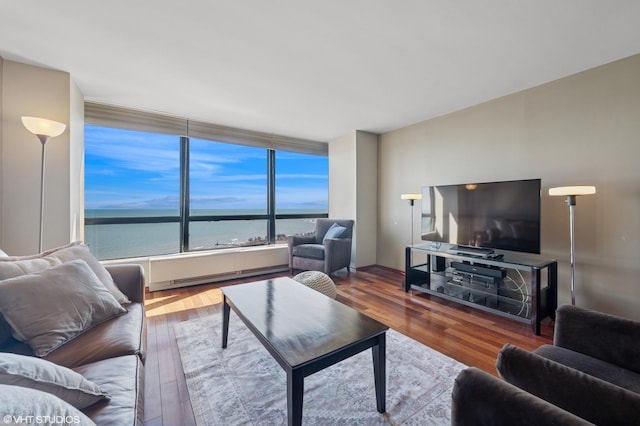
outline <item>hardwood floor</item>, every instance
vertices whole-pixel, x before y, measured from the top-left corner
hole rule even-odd
[[[338,273],[334,278],[338,291],[338,300],[384,323],[390,327],[443,353],[469,366],[476,366],[496,376],[495,363],[497,354],[504,343],[512,343],[529,350],[552,341],[553,329],[548,319],[544,322],[540,336],[534,335],[530,326],[449,302],[431,296],[405,293],[400,286],[404,276],[399,272],[379,267],[373,267],[350,273]],[[173,331],[173,324],[193,318],[201,317],[221,312],[222,297],[219,287],[274,277],[277,275],[262,276],[173,290],[148,293],[145,302],[148,320],[148,353],[145,368],[145,424],[150,426],[161,425],[190,425],[195,423],[180,359]]]

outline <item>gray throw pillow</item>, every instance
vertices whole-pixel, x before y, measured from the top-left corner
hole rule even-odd
[[[76,408],[57,397],[51,394],[37,390],[18,386],[4,385],[0,384],[0,410],[2,414],[2,421],[6,424],[22,424],[55,425],[69,424],[85,426],[86,425],[96,425],[88,417]]]
[[[37,356],[43,356],[87,330],[109,319],[127,312],[100,281],[84,260],[75,260],[45,270],[0,281],[0,312],[11,327],[13,337],[30,345]]]
[[[343,235],[342,234],[346,231],[346,228],[341,226],[334,222],[324,235],[323,240],[323,244],[325,243],[326,239],[339,238]]]
[[[43,391],[56,396],[79,409],[85,408],[105,398],[109,398],[109,394],[94,383],[86,379],[78,373],[70,369],[39,358],[8,353],[0,353],[0,384],[26,387]]]
[[[0,312],[0,346],[6,342],[11,336],[11,329],[9,325],[4,318]]]
[[[85,261],[104,285],[114,296],[120,304],[130,303],[130,300],[118,288],[110,274],[102,264],[92,255],[87,246],[79,242],[73,242],[73,243],[45,251],[36,255],[20,256],[0,257],[0,280],[2,280],[38,271],[76,259],[81,259]]]

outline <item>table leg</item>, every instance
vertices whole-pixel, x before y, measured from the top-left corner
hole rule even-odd
[[[287,399],[288,421],[288,426],[297,426],[302,424],[303,395],[304,391],[304,377],[301,372],[294,370],[289,370],[287,373]]]
[[[378,336],[378,344],[372,347],[373,362],[374,368],[374,377],[377,408],[378,412],[383,413],[386,411],[386,334],[383,333]]]
[[[223,311],[222,335],[222,348],[226,348],[228,339],[229,320],[230,312],[230,307],[226,296],[224,296]]]

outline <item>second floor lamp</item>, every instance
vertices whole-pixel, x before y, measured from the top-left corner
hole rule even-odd
[[[555,187],[549,189],[549,196],[566,196],[566,203],[568,204],[570,212],[570,258],[571,278],[570,276],[571,301],[572,305],[575,305],[575,253],[574,210],[576,203],[576,197],[580,195],[588,195],[595,194],[596,190],[595,186],[567,186],[563,187]]]
[[[401,199],[404,200],[408,200],[411,207],[411,244],[413,247],[414,243],[414,219],[413,214],[414,204],[415,200],[419,200],[422,199],[422,194],[418,193],[407,193],[405,194],[401,194]]]

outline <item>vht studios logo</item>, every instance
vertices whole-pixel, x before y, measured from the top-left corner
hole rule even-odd
[[[80,424],[81,420],[79,416],[49,416],[27,415],[16,416],[10,415],[5,415],[2,419],[4,424],[63,424],[61,425],[69,424]]]

